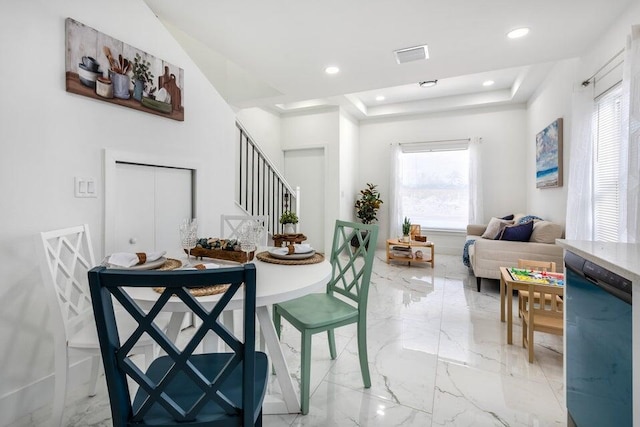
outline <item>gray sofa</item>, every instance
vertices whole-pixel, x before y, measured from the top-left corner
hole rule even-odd
[[[516,267],[519,259],[523,259],[547,261],[552,261],[556,263],[557,271],[563,271],[563,249],[555,244],[555,240],[564,236],[563,226],[549,221],[535,220],[533,226],[533,231],[529,241],[514,241],[496,240],[490,236],[481,237],[487,229],[487,225],[479,225],[471,224],[467,226],[467,241],[474,240],[473,244],[467,243],[470,266],[476,279],[478,292],[481,290],[481,278],[500,279],[499,267]],[[516,214],[513,221],[516,225],[526,215]]]

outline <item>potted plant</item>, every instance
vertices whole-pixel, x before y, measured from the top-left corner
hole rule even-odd
[[[295,233],[295,229],[294,224],[298,224],[298,217],[296,213],[288,210],[288,211],[283,212],[279,220],[280,224],[283,224],[283,234],[291,234]]]
[[[411,223],[409,218],[405,217],[403,222],[402,225],[403,238],[403,242],[407,243],[410,242]]]
[[[369,224],[377,220],[377,212],[383,202],[380,198],[380,194],[375,185],[367,182],[367,188],[360,191],[360,199],[357,200],[355,204],[356,212],[357,217],[365,224]]]
[[[367,187],[360,191],[360,198],[355,202],[356,216],[365,224],[369,224],[377,221],[377,212],[383,202],[380,197],[380,192],[376,189],[377,185],[367,183]],[[352,237],[351,245],[354,247],[359,247],[359,242],[357,236]],[[363,238],[366,235],[364,231],[362,232]]]
[[[141,102],[143,93],[147,93],[149,85],[152,84],[154,76],[150,71],[151,63],[141,57],[139,53],[136,53],[133,64],[132,71],[132,75],[134,84],[133,98]]]

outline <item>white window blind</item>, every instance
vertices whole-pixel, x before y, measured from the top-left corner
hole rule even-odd
[[[433,143],[413,144],[401,145],[402,153],[400,159],[402,172],[398,192],[401,196],[400,207],[402,217],[408,217],[413,224],[420,224],[423,228],[447,230],[464,230],[468,223],[469,199],[469,159],[468,140],[456,140]]]
[[[594,173],[593,177],[594,233],[594,240],[603,241],[617,241],[619,237],[620,211],[619,188],[621,129],[621,89],[620,84],[596,99],[594,114]]]

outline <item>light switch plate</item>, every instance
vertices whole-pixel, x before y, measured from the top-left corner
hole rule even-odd
[[[76,198],[97,198],[97,189],[95,179],[91,177],[75,177],[74,182],[74,194]]]

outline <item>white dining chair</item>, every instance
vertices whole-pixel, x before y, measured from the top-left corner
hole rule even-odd
[[[268,227],[269,215],[258,215],[254,216],[248,215],[221,215],[220,226],[220,238],[228,239],[239,238],[240,231],[245,224],[251,221],[258,221],[263,227],[263,231],[260,240],[257,244],[258,247],[266,247],[270,237],[268,231]],[[223,322],[229,329],[234,330],[235,326],[234,311],[227,310],[223,312]],[[261,351],[265,351],[265,339],[261,328],[259,329],[259,347]]]
[[[253,216],[247,215],[221,215],[220,226],[220,238],[228,239],[237,238],[239,237],[239,233],[243,225],[250,221],[258,221],[264,228],[260,241],[258,242],[258,246],[264,247],[268,245],[269,234],[268,227],[269,215],[257,215]]]
[[[53,404],[53,412],[50,425],[57,426],[62,425],[67,389],[70,357],[75,354],[82,356],[91,356],[91,373],[88,385],[88,396],[95,396],[99,370],[101,362],[99,345],[88,285],[87,272],[96,265],[88,225],[83,225],[40,233],[41,244],[35,246],[42,248],[41,265],[41,274],[50,313],[54,339],[55,373],[55,382]],[[130,350],[132,354],[145,354],[145,365],[154,359],[154,342],[148,337],[142,337],[137,346]],[[138,325],[128,314],[118,315],[118,324],[132,332]],[[168,315],[156,319],[156,324],[165,331],[168,321]]]

